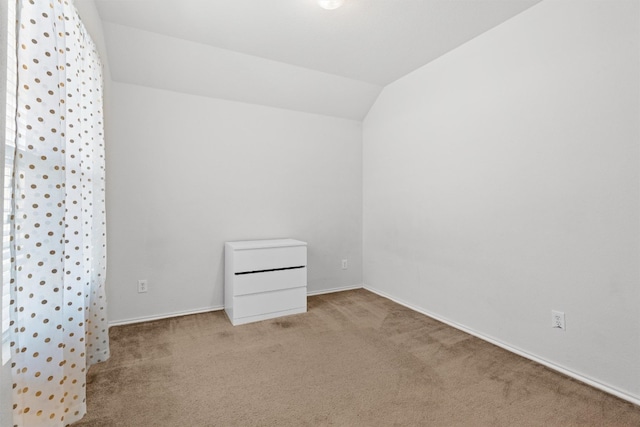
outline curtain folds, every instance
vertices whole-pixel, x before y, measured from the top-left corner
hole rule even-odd
[[[17,128],[12,188],[11,243],[11,369],[14,386],[14,424],[20,426],[64,426],[81,418],[86,412],[86,370],[92,364],[109,358],[105,292],[106,250],[105,205],[105,179],[101,64],[95,48],[70,0],[19,0],[17,4],[17,55],[18,61]]]

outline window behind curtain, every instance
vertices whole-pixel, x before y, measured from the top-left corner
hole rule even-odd
[[[10,273],[11,257],[9,239],[10,226],[9,217],[11,210],[11,188],[16,126],[15,120],[16,104],[16,88],[17,84],[15,26],[15,1],[9,0],[7,14],[7,43],[6,98],[4,148],[6,152],[5,158],[2,214],[3,218],[2,239],[2,265],[3,269],[2,286],[2,365],[6,364],[10,356],[8,337],[9,321],[9,305]]]

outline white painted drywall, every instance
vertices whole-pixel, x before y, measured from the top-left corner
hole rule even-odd
[[[362,121],[383,87],[382,86],[224,49],[106,22],[104,28],[108,43],[112,76],[115,81],[216,98],[277,107]]]
[[[308,288],[310,292],[361,285],[362,205],[362,122],[203,97],[113,82],[111,121],[107,125],[108,142],[107,151],[108,284],[109,318],[111,323],[223,306],[223,245],[225,241],[277,238],[294,238],[308,242]],[[137,279],[149,279],[149,293],[137,294]],[[342,258],[350,259],[349,269],[341,270]]]
[[[405,302],[636,398],[640,397],[640,317],[639,242],[640,40],[639,7],[636,1],[573,1],[547,0],[386,87],[364,121],[363,240],[365,285]],[[551,309],[566,312],[566,333],[551,329]]]
[[[256,58],[266,58],[303,69],[314,70],[363,82],[369,82],[382,87],[517,14],[541,0],[427,1],[347,1],[341,8],[328,12],[318,6],[315,0],[280,0],[276,1],[244,0],[222,1],[186,0],[162,1],[128,1],[96,0],[100,15],[104,21],[168,36],[243,54]],[[155,74],[153,64],[132,58],[143,70],[128,69],[134,73]],[[134,34],[129,40],[122,39],[114,46],[116,51],[130,50],[126,43],[139,43]],[[184,67],[175,77],[181,76],[189,67]],[[262,69],[261,63],[252,63],[255,68]],[[208,54],[215,57],[220,54],[212,50]],[[167,59],[179,59],[172,52]],[[149,54],[141,51],[141,57],[147,58]],[[287,77],[286,69],[281,77]]]

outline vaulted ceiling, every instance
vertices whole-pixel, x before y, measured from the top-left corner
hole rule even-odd
[[[94,0],[103,23],[112,78],[116,81],[199,95],[272,106],[357,120],[362,120],[384,86],[494,27],[542,0],[347,0],[342,8],[331,11],[321,9],[315,0]]]

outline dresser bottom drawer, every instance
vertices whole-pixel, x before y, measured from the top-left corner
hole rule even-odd
[[[293,288],[275,291],[233,297],[233,308],[231,321],[234,325],[276,317],[283,315],[306,312],[307,302],[307,289],[305,285],[304,287]]]

